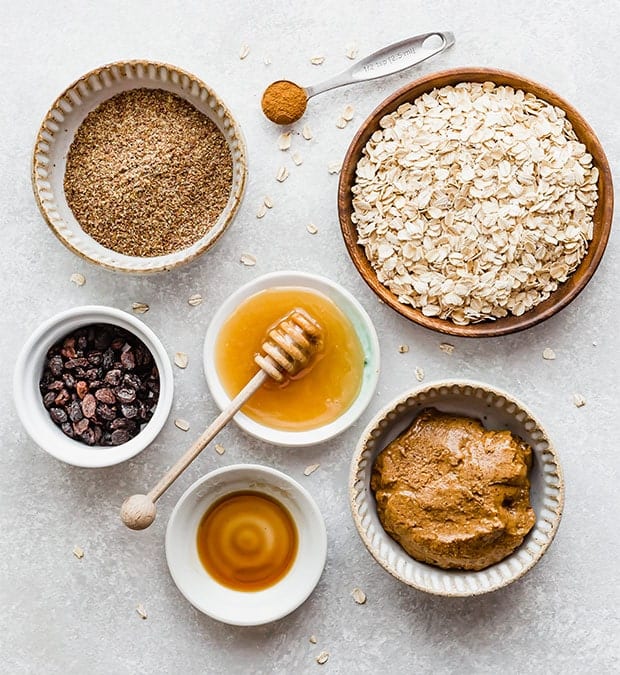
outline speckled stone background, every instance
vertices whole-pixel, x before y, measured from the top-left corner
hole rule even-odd
[[[360,122],[389,92],[417,76],[455,65],[503,67],[545,83],[577,106],[599,135],[617,178],[620,154],[618,67],[620,8],[610,1],[490,2],[330,1],[84,2],[3,2],[0,55],[3,66],[0,230],[2,239],[0,526],[0,671],[4,673],[376,673],[611,673],[619,670],[618,509],[620,339],[617,316],[620,239],[615,231],[600,269],[584,293],[560,315],[523,334],[484,341],[453,340],[454,354],[440,352],[441,337],[411,324],[377,301],[350,264],[339,231],[336,206],[337,177],[328,174],[327,164],[342,157]],[[567,486],[565,514],[557,537],[543,561],[520,581],[494,594],[470,599],[441,599],[405,587],[375,564],[357,536],[349,514],[346,484],[351,453],[362,428],[381,405],[415,383],[414,368],[424,368],[427,381],[450,376],[475,378],[502,387],[524,400],[545,423],[560,452]],[[30,186],[30,158],[36,130],[51,101],[75,78],[102,63],[124,58],[149,58],[167,61],[197,74],[217,90],[244,127],[250,158],[249,184],[242,210],[217,247],[189,267],[153,277],[117,276],[84,263],[58,243],[37,211]],[[314,271],[338,280],[358,297],[377,324],[384,364],[376,398],[357,424],[333,442],[293,452],[256,442],[232,425],[219,437],[227,454],[205,453],[162,499],[156,524],[142,534],[125,530],[117,516],[123,497],[150,486],[216,412],[202,375],[201,348],[206,325],[218,304],[240,284],[266,272],[286,268]],[[134,460],[110,469],[84,470],[60,464],[35,446],[17,421],[11,402],[11,374],[15,355],[31,331],[52,313],[80,304],[101,303],[128,310],[135,300],[151,305],[144,318],[171,352],[188,352],[189,368],[175,371],[176,392],[171,420],[153,445]],[[220,624],[195,611],[178,592],[167,571],[163,546],[165,526],[174,503],[190,483],[210,469],[241,461],[264,463],[286,471],[308,487],[325,515],[329,538],[327,567],[313,596],[291,616],[265,627],[241,629]],[[310,102],[306,119],[316,135],[309,143],[296,134],[292,143],[305,160],[299,168],[275,145],[278,133],[259,113],[260,94],[267,83],[282,76],[310,84],[348,67],[344,45],[355,39],[362,55],[405,36],[437,29],[454,30],[458,42],[450,52],[405,74],[328,93]],[[335,128],[335,120],[350,102],[356,117],[343,131]],[[254,215],[264,194],[271,195],[276,206],[260,221]],[[356,585],[367,593],[368,603],[358,607],[349,595]],[[252,269],[239,264],[241,253],[253,253],[259,262]],[[186,435],[171,423],[179,415],[193,425]],[[202,305],[190,308],[186,298],[198,291],[206,298]],[[282,185],[273,178],[283,163],[291,175]],[[79,270],[87,279],[81,289],[68,281]],[[540,355],[545,347],[554,348],[558,359],[546,362]],[[309,58],[320,53],[327,58],[321,67],[310,65]],[[571,398],[582,393],[588,404],[577,410]],[[331,654],[324,667],[314,661],[323,649]],[[302,476],[305,465],[322,465],[311,477]],[[134,608],[142,602],[149,618],[141,621]],[[247,59],[238,59],[242,42],[251,46]],[[86,551],[82,561],[72,555],[74,544]],[[317,236],[305,232],[309,221],[318,225]]]

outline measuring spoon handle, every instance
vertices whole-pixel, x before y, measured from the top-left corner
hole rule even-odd
[[[445,51],[455,43],[454,33],[449,32],[430,32],[403,40],[388,46],[358,61],[345,71],[322,83],[305,88],[308,98],[331,89],[357,82],[374,79],[397,73],[420,63]],[[441,45],[433,46],[432,36],[441,38]]]

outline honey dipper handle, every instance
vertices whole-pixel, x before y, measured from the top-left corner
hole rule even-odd
[[[269,377],[265,371],[260,370],[237,395],[212,423],[191,446],[186,452],[166,473],[147,495],[153,503],[164,493],[230,420],[250,397],[254,394]]]

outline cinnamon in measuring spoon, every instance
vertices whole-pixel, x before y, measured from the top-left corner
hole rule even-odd
[[[304,88],[288,80],[279,80],[269,85],[263,94],[261,103],[262,109],[267,118],[273,122],[280,125],[290,124],[300,119],[306,110],[307,100],[307,96]]]

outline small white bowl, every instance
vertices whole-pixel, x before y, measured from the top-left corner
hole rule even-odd
[[[543,427],[522,403],[502,391],[481,383],[464,380],[448,380],[417,387],[396,398],[378,413],[363,432],[352,460],[349,484],[350,504],[355,525],[364,543],[377,562],[400,581],[419,590],[438,595],[458,597],[477,595],[501,588],[521,577],[541,559],[554,537],[560,522],[564,499],[564,485],[558,457]],[[529,444],[533,451],[530,498],[536,517],[535,525],[515,551],[500,562],[480,571],[445,570],[416,560],[407,554],[401,546],[385,532],[379,520],[374,496],[370,488],[370,478],[375,459],[386,446],[409,426],[415,417],[426,407],[434,407],[441,411],[478,418],[488,429],[508,429]]]
[[[156,62],[135,60],[112,63],[89,72],[67,87],[54,103],[42,122],[35,144],[32,169],[32,183],[38,206],[48,225],[61,242],[80,257],[109,269],[132,273],[142,273],[164,271],[193,260],[214,245],[232,221],[241,203],[245,187],[247,171],[247,154],[242,132],[231,112],[215,92],[197,77],[172,65]],[[63,186],[67,155],[75,133],[87,115],[103,102],[121,92],[137,88],[162,89],[173,93],[186,100],[216,124],[228,142],[233,162],[233,180],[228,203],[213,226],[203,237],[187,248],[167,255],[151,257],[128,256],[104,247],[82,229],[67,203]]]
[[[196,608],[212,618],[231,625],[248,626],[269,623],[285,616],[301,605],[309,596],[319,581],[326,561],[327,541],[325,525],[317,505],[307,490],[294,480],[281,472],[268,467],[248,464],[239,464],[218,469],[197,480],[182,496],[174,508],[168,523],[165,542],[167,561],[172,578],[183,595]],[[285,506],[295,521],[298,533],[298,553],[290,570],[280,581],[265,590],[252,592],[235,591],[220,584],[207,573],[199,559],[196,540],[199,523],[211,504],[225,495],[242,490],[252,490],[270,495]]]
[[[376,389],[380,364],[380,350],[376,331],[370,318],[358,301],[340,285],[326,278],[314,274],[292,271],[281,271],[264,275],[244,285],[226,299],[212,318],[206,334],[203,353],[204,370],[210,392],[219,407],[223,410],[231,400],[224,388],[218,375],[215,360],[215,343],[224,322],[243,301],[261,291],[276,287],[300,287],[320,292],[332,300],[351,321],[356,331],[364,352],[365,360],[362,384],[357,397],[349,408],[333,422],[313,429],[296,432],[275,429],[259,423],[241,412],[235,415],[234,420],[243,430],[255,437],[277,445],[301,447],[320,443],[330,439],[351,426],[367,407]]]
[[[18,357],[14,373],[14,400],[18,415],[24,427],[34,442],[51,455],[69,464],[89,468],[111,466],[122,462],[138,454],[152,442],[165,424],[171,408],[173,395],[173,374],[169,358],[159,339],[143,322],[123,311],[108,306],[81,306],[58,313],[40,325],[31,335],[24,345]],[[39,389],[39,384],[47,351],[52,345],[77,328],[96,323],[105,323],[122,327],[140,339],[151,352],[159,372],[160,386],[159,399],[152,418],[137,435],[126,443],[116,446],[89,446],[66,436],[58,426],[52,422],[44,406]]]

